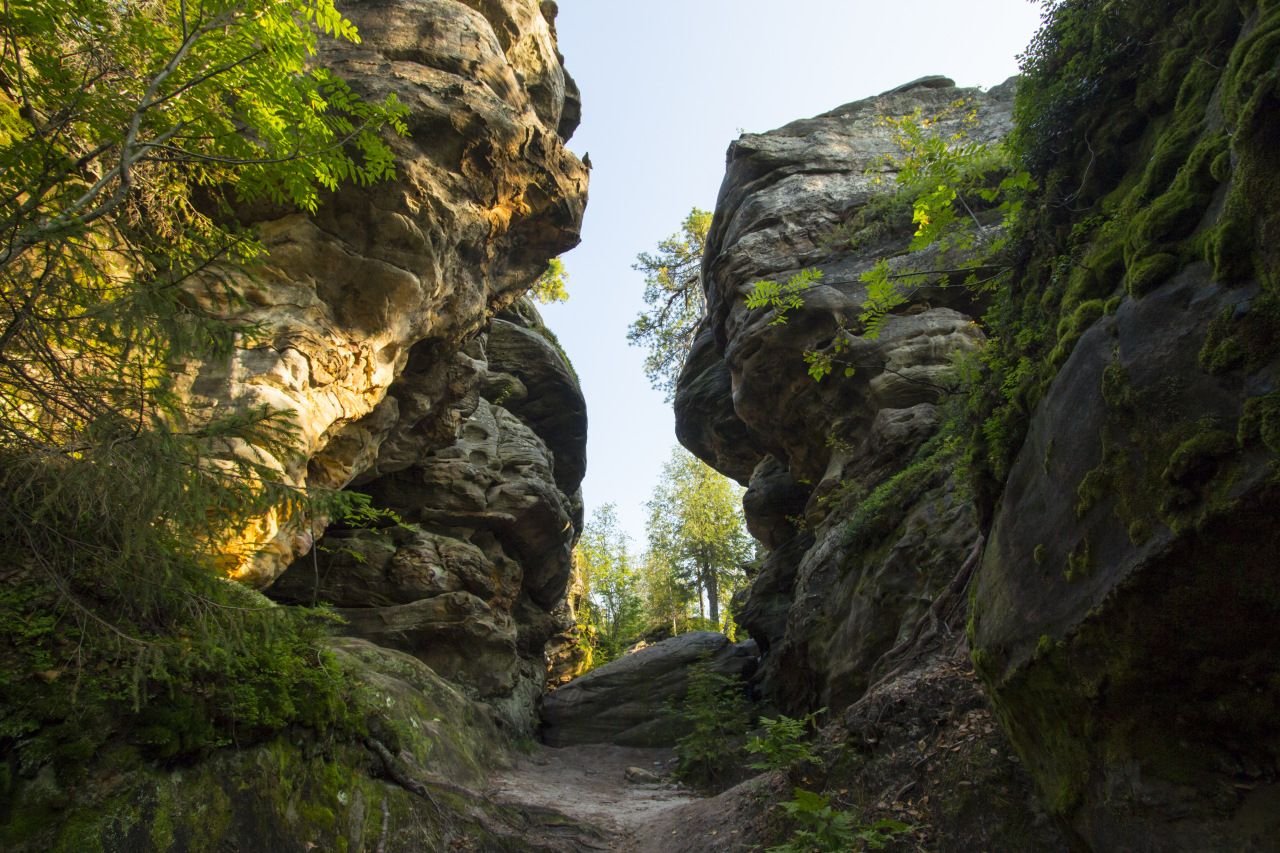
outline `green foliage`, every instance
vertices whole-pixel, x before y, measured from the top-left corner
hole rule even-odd
[[[678,713],[680,720],[690,728],[689,733],[679,739],[676,746],[677,764],[676,775],[682,780],[699,787],[710,788],[724,780],[740,763],[745,734],[749,723],[747,702],[742,684],[737,678],[714,671],[708,662],[702,661],[689,667],[688,689]]]
[[[544,304],[567,301],[569,297],[567,288],[568,276],[562,260],[558,258],[552,258],[548,263],[548,267],[531,288],[530,294],[533,299]]]
[[[767,853],[840,853],[855,849],[882,849],[898,835],[912,831],[912,827],[896,820],[884,819],[861,825],[853,813],[832,808],[828,797],[800,788],[794,788],[794,798],[781,804],[797,827],[786,843],[768,848]]]
[[[974,142],[967,137],[977,120],[977,112],[961,99],[932,117],[918,109],[905,117],[881,117],[880,122],[889,129],[899,153],[885,157],[879,166],[894,173],[895,187],[893,195],[899,205],[910,205],[914,233],[909,244],[907,260],[893,265],[883,257],[861,276],[868,290],[859,319],[866,337],[877,337],[893,311],[908,302],[913,291],[925,286],[945,286],[957,275],[965,286],[976,289],[993,283],[1008,264],[1001,258],[1007,246],[1007,232],[1017,221],[1026,194],[1034,187],[1029,174],[1011,169],[1009,153],[1000,146]],[[913,268],[912,256],[929,250],[929,262],[922,268]]]
[[[0,753],[27,778],[50,766],[60,780],[74,778],[105,742],[124,740],[154,759],[183,759],[224,744],[251,742],[288,725],[354,731],[348,682],[317,643],[331,620],[321,612],[283,609],[225,578],[229,542],[255,547],[250,522],[272,511],[285,521],[346,512],[369,521],[372,510],[357,497],[307,494],[280,479],[296,438],[290,413],[253,408],[192,412],[180,387],[190,361],[228,357],[236,338],[256,331],[223,319],[245,305],[228,271],[253,262],[262,248],[236,215],[251,203],[314,211],[324,193],[344,182],[370,183],[390,176],[393,159],[382,130],[404,131],[404,108],[393,99],[368,104],[312,59],[321,37],[357,40],[355,29],[327,0],[102,3],[97,0],[15,0],[0,15],[0,540],[0,683]]]
[[[642,576],[634,565],[628,549],[628,537],[621,531],[614,504],[605,504],[597,509],[586,526],[575,550],[575,568],[581,585],[576,610],[581,635],[592,638],[591,666],[598,666],[617,658],[637,639],[647,624],[644,601],[641,595]]]
[[[855,508],[843,531],[843,544],[851,549],[864,550],[871,548],[890,535],[901,521],[903,508],[911,505],[939,481],[939,474],[948,471],[954,465],[958,452],[958,438],[945,428],[921,447],[912,463],[894,474],[865,495],[856,496]]]
[[[799,763],[821,765],[823,760],[806,740],[815,724],[816,717],[825,712],[825,707],[798,719],[782,715],[776,718],[762,717],[759,722],[764,729],[764,737],[753,736],[747,741],[746,752],[760,757],[748,765],[754,769],[770,771],[787,769]]]
[[[670,568],[673,578],[696,596],[699,617],[705,612],[715,626],[721,624],[721,602],[746,580],[741,567],[751,554],[751,541],[745,530],[740,508],[741,489],[682,449],[676,448],[664,468],[659,482],[647,506],[649,510],[648,526],[649,549],[654,559]]]
[[[783,284],[770,280],[762,280],[754,283],[745,298],[747,308],[772,310],[776,313],[768,325],[781,325],[787,322],[789,313],[804,306],[802,294],[823,278],[822,270],[809,268],[796,273]]]
[[[639,314],[628,330],[628,341],[647,350],[644,365],[646,375],[654,388],[663,391],[670,397],[694,338],[697,326],[705,311],[705,298],[701,278],[701,264],[712,217],[710,212],[694,207],[682,223],[680,230],[659,243],[657,253],[640,253],[632,268],[644,274],[645,288],[643,298],[648,310]]]

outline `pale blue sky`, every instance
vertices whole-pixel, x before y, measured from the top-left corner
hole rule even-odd
[[[1017,72],[1015,56],[1025,48],[1039,21],[1039,4],[1023,0],[915,0],[909,3],[863,0],[560,0],[557,30],[566,65],[583,92],[583,122],[569,146],[580,155],[589,152],[594,165],[581,246],[563,257],[569,276],[570,302],[542,309],[576,366],[587,400],[589,420],[588,473],[583,487],[588,513],[606,501],[616,503],[620,520],[638,548],[644,547],[644,506],[675,441],[672,410],[648,385],[642,370],[643,352],[626,344],[625,331],[642,307],[642,276],[631,269],[634,257],[674,231],[693,205],[712,210],[723,174],[725,149],[742,132],[762,132],[930,74],[944,74],[961,85],[990,87]]]

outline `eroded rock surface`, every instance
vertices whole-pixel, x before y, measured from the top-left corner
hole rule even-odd
[[[576,245],[586,198],[587,171],[564,144],[578,121],[578,94],[557,53],[553,25],[556,5],[532,0],[368,0],[343,4],[343,11],[360,28],[361,44],[326,42],[318,58],[369,98],[395,94],[409,109],[409,135],[390,140],[396,156],[397,178],[371,187],[346,187],[325,201],[314,216],[292,214],[261,223],[269,258],[251,278],[239,273],[222,276],[246,301],[236,318],[256,326],[227,361],[194,367],[188,385],[194,405],[212,410],[261,406],[293,411],[297,433],[286,456],[242,447],[278,469],[283,480],[301,487],[343,488],[379,460],[401,414],[420,425],[430,412],[397,412],[387,393],[411,362],[443,392],[454,393],[447,368],[462,342],[486,327],[494,312],[516,300],[546,268],[547,260]],[[299,554],[306,553],[327,519],[283,528],[276,516],[263,517],[229,556],[229,567],[241,580],[267,586]],[[424,396],[415,402],[446,419],[447,401]],[[559,475],[565,484],[580,476],[565,465]],[[438,419],[431,428],[447,433],[450,425]]]
[[[927,79],[764,134],[748,134],[733,143],[704,259],[709,313],[677,387],[677,434],[692,451],[748,487],[745,505],[749,529],[772,550],[737,611],[764,653],[763,678],[769,694],[793,709],[854,702],[877,673],[877,662],[918,619],[959,568],[979,535],[975,510],[944,471],[924,472],[889,520],[859,541],[850,541],[844,524],[859,500],[905,466],[936,429],[953,357],[975,349],[982,337],[974,321],[979,309],[963,289],[924,288],[886,323],[878,338],[856,336],[847,357],[856,368],[852,377],[832,376],[818,384],[807,375],[803,352],[825,346],[841,325],[856,326],[866,291],[859,277],[881,254],[906,242],[902,227],[887,229],[868,245],[852,245],[847,225],[870,200],[886,193],[894,175],[884,157],[899,154],[883,116],[944,115],[948,133],[962,120],[952,105],[963,98],[979,117],[969,133],[974,140],[998,139],[1010,126],[1012,83],[992,90],[957,89],[946,78]],[[747,310],[743,296],[761,279],[783,280],[803,268],[819,268],[824,277],[804,294],[804,304],[779,325],[772,310]]]
[[[954,359],[981,347],[980,304],[962,287],[921,286],[887,320],[878,335],[862,334],[859,318],[867,292],[859,277],[881,256],[901,256],[912,231],[910,209],[870,212],[892,188],[894,166],[884,158],[900,154],[882,117],[940,116],[944,134],[958,131],[964,112],[976,110],[977,121],[965,130],[974,140],[995,141],[1011,127],[1012,82],[983,93],[934,77],[733,143],[703,262],[709,310],[676,389],[677,433],[683,443],[713,466],[749,487],[743,503],[749,529],[769,550],[750,586],[734,600],[736,617],[762,648],[759,686],[766,699],[795,716],[823,707],[847,716],[847,726],[828,729],[835,769],[827,779],[832,800],[867,813],[917,815],[918,840],[951,849],[1052,849],[1056,833],[1036,811],[1030,778],[1017,763],[963,665],[964,590],[984,542],[977,505],[935,438],[952,388]],[[746,308],[744,297],[758,280],[784,281],[806,267],[823,273],[781,324],[773,310]],[[846,367],[818,383],[807,374],[804,352],[825,347],[847,328]],[[965,785],[915,775],[927,759],[938,776],[985,778],[1003,791],[993,800]],[[774,839],[767,826],[752,826],[740,838],[741,849]],[[979,717],[985,726],[977,739],[960,736]],[[932,749],[941,739],[952,739],[955,749]]]
[[[293,603],[329,602],[347,622],[344,631],[412,654],[497,709],[510,725],[529,732],[535,701],[547,677],[544,650],[549,640],[573,624],[564,603],[571,570],[571,548],[583,511],[577,486],[585,469],[586,412],[583,398],[568,362],[546,336],[536,312],[529,304],[502,315],[449,361],[413,357],[384,402],[398,413],[377,460],[356,482],[378,507],[394,510],[403,523],[375,529],[333,529],[321,540],[316,552],[300,558],[269,589],[273,598]]]

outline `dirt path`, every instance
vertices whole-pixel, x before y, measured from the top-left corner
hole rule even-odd
[[[695,795],[668,783],[639,784],[626,780],[627,767],[637,767],[659,774],[665,773],[672,750],[630,748],[607,745],[585,745],[560,748],[538,747],[533,753],[521,757],[514,768],[496,774],[490,781],[486,796],[498,802],[556,810],[575,819],[600,828],[609,840],[597,849],[633,853],[652,840],[652,833],[668,811],[701,799]]]

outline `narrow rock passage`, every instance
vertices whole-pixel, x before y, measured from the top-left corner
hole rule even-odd
[[[539,746],[529,755],[521,757],[513,768],[498,773],[490,779],[487,797],[504,804],[555,810],[573,819],[599,828],[609,840],[597,849],[630,853],[641,849],[651,830],[669,811],[701,798],[669,783],[638,784],[626,780],[627,767],[637,767],[660,773],[674,754],[670,749],[647,749],[600,745],[581,745],[558,748]]]

